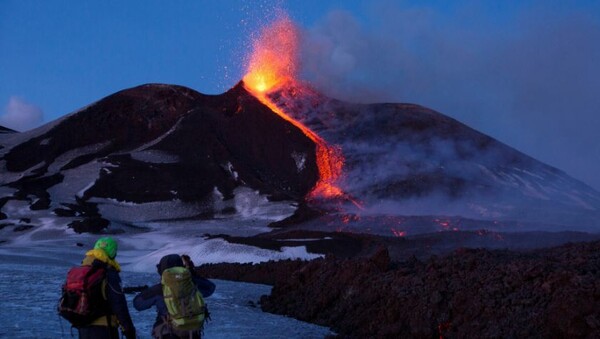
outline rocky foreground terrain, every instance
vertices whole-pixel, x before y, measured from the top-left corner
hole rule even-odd
[[[331,327],[340,337],[357,338],[375,337],[416,338],[600,338],[600,241],[571,243],[557,247],[524,251],[477,249],[460,248],[444,255],[421,258],[413,257],[399,261],[391,260],[387,246],[382,246],[369,257],[344,257],[330,255],[311,261],[284,261],[259,264],[227,264],[205,265],[199,268],[200,273],[209,277],[273,284],[272,294],[261,297],[260,306],[264,311],[291,316],[298,319]]]

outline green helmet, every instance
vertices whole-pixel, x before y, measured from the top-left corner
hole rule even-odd
[[[113,259],[116,257],[117,251],[117,243],[113,238],[109,237],[103,237],[99,239],[98,239],[95,244],[94,249],[101,249],[107,254],[109,258]]]

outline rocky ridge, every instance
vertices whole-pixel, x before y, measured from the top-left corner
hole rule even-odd
[[[260,303],[263,310],[330,327],[344,338],[377,338],[396,337],[429,338],[435,337],[452,338],[480,337],[485,338],[564,338],[597,338],[600,334],[600,241],[567,244],[559,247],[525,251],[470,249],[462,248],[443,256],[432,256],[426,259],[411,258],[403,261],[392,261],[386,248],[382,248],[369,258],[342,258],[330,256],[308,262],[292,261],[254,265],[231,265],[220,269],[251,281],[260,283],[260,276],[275,283],[270,295],[262,297]],[[199,269],[202,274],[215,275],[215,267],[207,266]]]

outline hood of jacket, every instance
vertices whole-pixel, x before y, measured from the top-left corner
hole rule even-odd
[[[103,250],[99,249],[93,249],[87,252],[86,251],[86,256],[81,264],[86,265],[91,265],[94,260],[98,260],[103,262],[110,266],[111,266],[119,273],[121,269],[119,264],[116,260],[112,259],[111,260],[108,256]]]
[[[160,276],[161,274],[162,276],[163,271],[169,268],[176,267],[184,267],[183,261],[182,260],[180,256],[176,254],[170,254],[161,258],[160,262],[157,266],[157,270]]]

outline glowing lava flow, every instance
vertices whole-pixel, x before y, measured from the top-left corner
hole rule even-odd
[[[343,192],[335,183],[341,175],[344,159],[339,150],[328,145],[323,139],[310,129],[294,119],[269,98],[268,94],[287,84],[295,84],[295,77],[297,69],[298,32],[292,21],[283,15],[279,20],[262,30],[260,36],[253,41],[253,50],[247,65],[247,73],[243,79],[245,88],[275,113],[301,130],[316,146],[316,155],[319,178],[317,183],[310,194],[311,197],[323,197],[327,198],[344,196]]]

